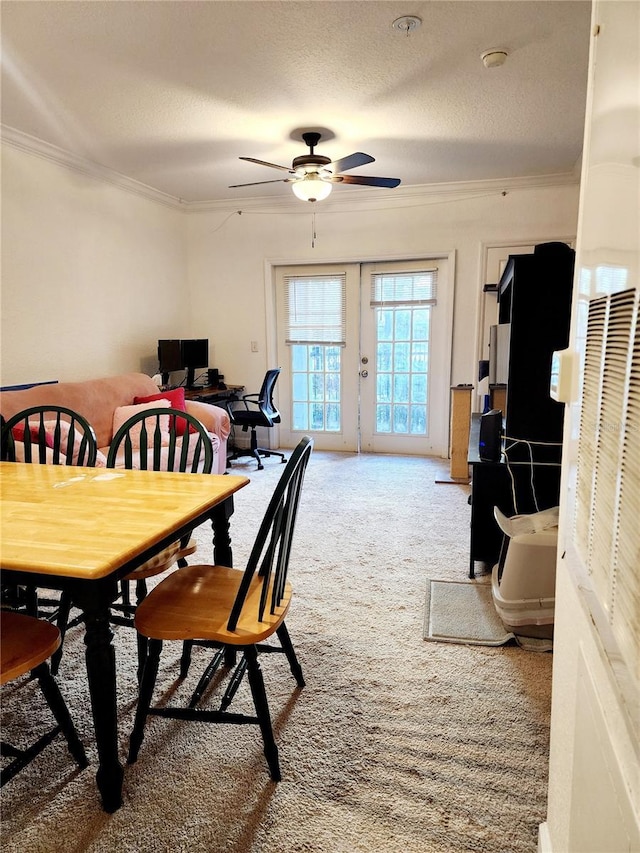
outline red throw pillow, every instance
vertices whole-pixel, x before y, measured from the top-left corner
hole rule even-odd
[[[153,402],[160,400],[168,400],[171,408],[186,412],[185,393],[184,387],[180,387],[144,397],[135,397],[133,403],[135,405]],[[183,435],[187,421],[179,418],[176,431],[178,435]]]
[[[24,424],[18,424],[12,428],[12,434],[15,441],[24,442],[25,432]],[[39,444],[39,427],[34,425],[30,425],[29,430],[32,443]],[[53,436],[45,432],[45,443],[47,447],[53,448]]]

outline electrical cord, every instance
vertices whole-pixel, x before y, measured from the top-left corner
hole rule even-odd
[[[531,445],[546,446],[555,446],[562,447],[564,443],[560,442],[547,442],[535,441],[523,439],[519,439],[511,436],[503,435],[503,439],[514,442],[522,442],[527,443]]]
[[[511,479],[512,495],[514,507],[516,514],[518,513],[515,489],[515,481],[508,455],[508,451],[519,444],[525,444],[529,452],[530,480],[531,491],[536,512],[540,511],[536,494],[534,476],[534,466],[532,442],[524,440],[518,440],[510,439],[513,443],[506,447],[504,451],[507,468]]]
[[[512,467],[515,465],[529,465],[530,469],[530,482],[531,492],[536,512],[540,511],[536,493],[534,473],[536,465],[541,466],[545,466],[560,467],[560,463],[539,463],[534,462],[533,453],[533,445],[537,446],[562,447],[562,442],[549,442],[531,441],[523,439],[519,439],[505,435],[504,440],[512,442],[504,448],[503,452],[507,469],[511,482],[511,487],[512,499],[515,513],[518,514],[515,479]],[[512,462],[509,458],[509,451],[520,444],[524,444],[527,448],[529,453],[529,462]]]

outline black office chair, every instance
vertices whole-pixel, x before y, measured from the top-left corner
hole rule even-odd
[[[248,455],[254,456],[258,463],[258,471],[264,468],[260,456],[268,457],[272,455],[281,457],[281,463],[287,461],[283,453],[269,449],[257,447],[256,427],[265,427],[270,428],[281,421],[281,416],[273,401],[273,391],[281,369],[275,368],[267,371],[260,392],[256,394],[243,395],[241,400],[229,402],[226,407],[233,427],[241,427],[244,432],[251,430],[251,441],[249,450],[235,447],[229,457],[229,461]]]

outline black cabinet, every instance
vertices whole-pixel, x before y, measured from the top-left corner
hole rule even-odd
[[[548,243],[537,246],[532,254],[511,256],[498,285],[499,325],[509,324],[508,343],[508,374],[506,384],[506,407],[504,414],[505,434],[514,438],[540,442],[561,442],[564,411],[564,405],[552,399],[549,393],[552,353],[568,347],[575,252],[564,243]]]
[[[502,352],[490,352],[490,359],[499,360],[505,373],[502,454],[499,462],[482,462],[478,454],[479,415],[474,416],[470,433],[469,460],[472,472],[470,577],[474,577],[474,561],[493,564],[498,559],[502,537],[493,517],[493,507],[498,506],[505,514],[530,513],[556,505],[559,501],[561,446],[565,405],[552,399],[549,392],[552,353],[568,347],[575,252],[563,242],[538,245],[532,254],[510,256],[498,286],[500,334],[492,337],[502,346]]]

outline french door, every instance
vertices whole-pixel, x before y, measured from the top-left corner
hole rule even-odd
[[[282,369],[277,392],[282,419],[279,442],[285,447],[294,446],[302,434],[313,434],[317,449],[445,456],[448,448],[450,327],[443,319],[446,312],[438,292],[446,291],[446,261],[421,260],[383,263],[277,267],[275,273],[278,364]]]

